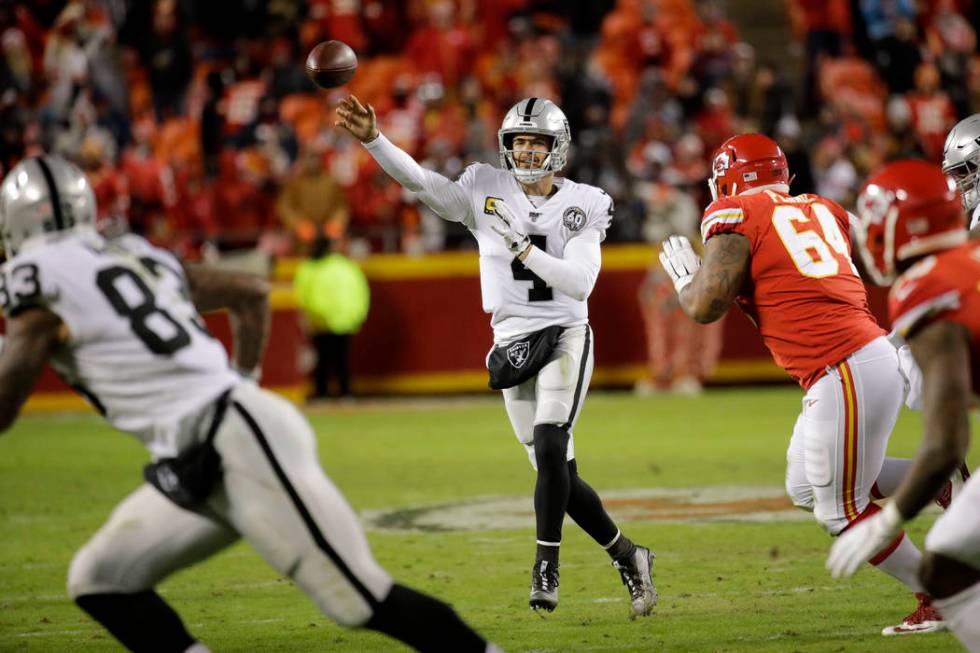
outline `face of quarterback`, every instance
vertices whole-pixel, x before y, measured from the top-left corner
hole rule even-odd
[[[519,134],[514,136],[512,147],[514,151],[514,162],[521,169],[534,169],[541,168],[550,152],[551,146],[551,139],[545,136],[536,134]]]

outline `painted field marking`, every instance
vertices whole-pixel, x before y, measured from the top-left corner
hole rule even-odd
[[[752,523],[806,521],[814,519],[811,514],[794,507],[782,487],[766,486],[712,486],[689,488],[648,488],[602,492],[603,503],[615,521],[652,521],[678,523],[746,522]],[[367,527],[377,531],[400,532],[410,531],[421,532],[478,531],[517,529],[534,526],[533,498],[529,496],[494,496],[472,498],[456,502],[363,511],[360,516]]]

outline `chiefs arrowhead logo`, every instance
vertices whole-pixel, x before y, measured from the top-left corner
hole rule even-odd
[[[713,170],[716,176],[717,175],[723,174],[731,165],[730,157],[727,151],[723,151],[716,156],[713,165]]]

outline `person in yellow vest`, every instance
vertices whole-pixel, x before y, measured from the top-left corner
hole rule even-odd
[[[364,273],[356,263],[336,249],[336,242],[321,237],[315,243],[309,259],[301,263],[296,272],[294,286],[299,305],[305,316],[311,332],[311,341],[316,353],[316,362],[312,374],[314,389],[311,399],[328,398],[329,379],[334,374],[338,380],[340,397],[351,397],[349,357],[351,336],[359,331],[368,314],[370,301],[370,289]]]

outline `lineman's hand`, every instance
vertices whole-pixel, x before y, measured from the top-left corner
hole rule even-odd
[[[678,294],[690,283],[701,265],[701,259],[694,251],[690,242],[685,236],[671,236],[663,242],[659,257],[661,264],[672,280]]]
[[[531,243],[528,236],[517,229],[519,222],[516,216],[503,200],[497,199],[494,204],[495,218],[495,224],[491,224],[491,228],[502,238],[506,247],[515,255],[521,255]]]
[[[892,542],[900,531],[904,520],[893,502],[887,505],[883,510],[852,526],[839,536],[831,549],[825,565],[834,578],[848,577],[854,574],[860,566]]]
[[[363,106],[355,96],[352,95],[341,100],[336,109],[337,119],[334,124],[347,130],[356,138],[362,142],[370,142],[377,138],[379,134],[377,126],[375,111],[371,105]]]

